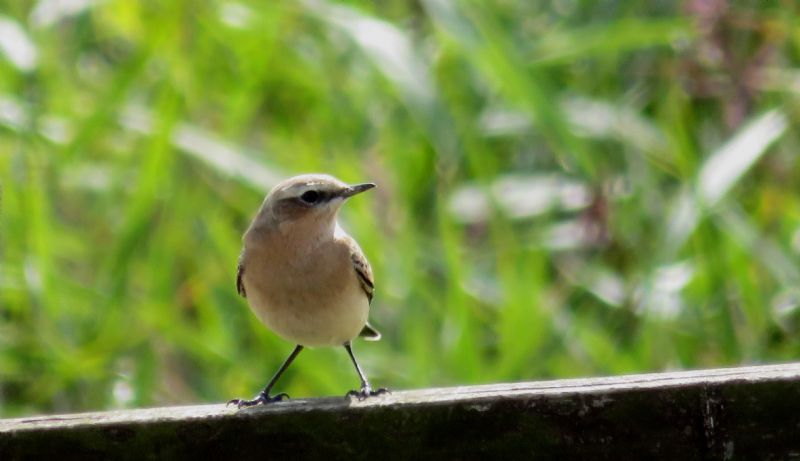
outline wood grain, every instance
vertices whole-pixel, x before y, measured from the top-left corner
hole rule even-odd
[[[270,405],[239,410],[221,404],[117,411],[0,420],[0,460],[31,459],[320,459],[680,459],[684,460],[729,459],[800,459],[800,364],[775,365],[594,378],[455,387],[395,392],[359,402],[338,398],[297,399]]]

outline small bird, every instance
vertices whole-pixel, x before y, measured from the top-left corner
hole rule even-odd
[[[366,321],[374,290],[372,270],[359,245],[337,223],[337,213],[346,199],[375,187],[373,183],[349,185],[331,176],[322,174],[308,174],[289,178],[276,185],[267,196],[243,237],[243,248],[238,261],[236,288],[239,294],[247,299],[250,307],[261,322],[285,340],[295,343],[295,348],[262,391],[252,400],[234,399],[229,402],[240,408],[279,401],[288,396],[285,392],[271,396],[271,390],[280,377],[305,346],[342,346],[346,349],[361,380],[360,391],[351,391],[346,395],[362,399],[382,393],[387,389],[373,389],[353,353],[350,341],[359,336],[369,340],[378,340],[382,335]]]

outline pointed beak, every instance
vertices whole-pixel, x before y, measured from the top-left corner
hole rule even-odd
[[[341,192],[341,197],[348,198],[352,196],[373,188],[377,186],[373,183],[364,183],[350,186],[345,189]]]

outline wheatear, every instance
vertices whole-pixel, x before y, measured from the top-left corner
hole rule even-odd
[[[347,198],[375,187],[372,183],[349,185],[329,175],[313,174],[293,177],[275,186],[265,199],[243,238],[243,249],[239,258],[237,274],[237,292],[247,299],[252,310],[265,325],[284,339],[297,345],[263,390],[252,400],[233,399],[229,402],[242,407],[277,401],[289,396],[284,393],[271,396],[271,390],[282,374],[305,346],[345,346],[361,380],[361,389],[347,393],[360,399],[381,393],[386,389],[373,390],[352,352],[351,341],[359,335],[369,340],[380,340],[380,333],[366,322],[374,289],[372,270],[357,242],[343,231],[337,223],[338,210]]]

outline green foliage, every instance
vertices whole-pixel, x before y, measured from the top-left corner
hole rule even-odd
[[[794,359],[798,354],[800,287],[800,167],[797,151],[799,37],[793,2],[734,2],[725,9],[703,9],[705,2],[689,0],[682,6],[629,0],[595,5],[590,2],[358,1],[144,1],[64,2],[7,0],[0,13],[0,415],[228,400],[255,394],[293,347],[262,327],[235,291],[234,276],[241,235],[269,187],[279,178],[303,172],[324,171],[351,182],[374,180],[380,187],[346,204],[342,225],[358,239],[373,265],[377,286],[372,318],[385,340],[354,347],[376,385],[401,388],[649,371]],[[305,351],[278,386],[295,397],[343,394],[358,383],[344,350]]]

